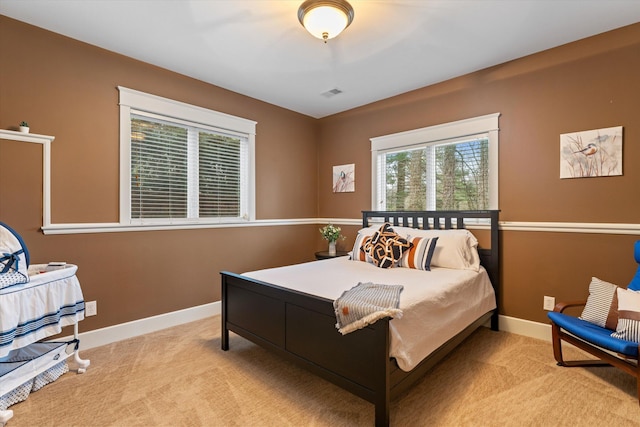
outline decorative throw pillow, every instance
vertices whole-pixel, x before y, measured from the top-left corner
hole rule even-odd
[[[611,334],[612,337],[629,341],[640,343],[640,292],[619,288],[616,291],[618,302],[618,314],[619,316],[616,331]]]
[[[28,282],[29,280],[28,271],[28,253],[21,237],[12,229],[4,223],[0,223],[0,289]]]
[[[615,285],[601,280],[593,276],[589,288],[589,296],[580,318],[589,322],[608,329],[615,330],[618,322],[618,300],[616,290],[619,288]]]
[[[385,223],[372,237],[370,241],[366,242],[360,249],[370,256],[374,264],[381,268],[392,268],[402,257],[404,252],[410,249],[412,244],[394,232],[390,223]]]
[[[370,258],[368,259],[366,252],[360,249],[372,239],[372,235],[368,235],[359,232],[356,237],[351,253],[350,260],[357,261],[367,262],[371,262]]]
[[[404,235],[408,235],[415,237],[439,238],[431,262],[431,266],[455,269],[464,269],[478,271],[480,266],[480,260],[478,252],[478,240],[468,229],[449,229],[445,230],[435,229],[413,229],[406,227],[394,227],[395,232]]]
[[[430,271],[431,262],[438,238],[439,237],[426,238],[428,237],[409,237],[408,239],[412,246],[408,251],[405,251],[399,263],[399,267],[404,267],[422,270]]]

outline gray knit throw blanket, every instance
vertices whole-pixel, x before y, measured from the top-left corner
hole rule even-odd
[[[351,289],[344,292],[339,298],[334,301],[334,306],[337,322],[336,327],[343,336],[348,333],[364,327],[384,317],[400,318],[402,315],[402,310],[398,308],[400,301],[400,294],[404,287],[400,285],[392,285],[374,284],[369,282],[367,283],[360,283]]]

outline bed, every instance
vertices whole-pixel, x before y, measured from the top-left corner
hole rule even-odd
[[[498,236],[498,211],[433,211],[387,212],[364,211],[361,235],[385,222],[400,230],[417,229],[448,230],[464,230],[467,224],[476,223],[480,233],[488,233],[487,244],[478,246],[477,253],[481,265],[475,274],[463,272],[466,281],[473,284],[485,277],[491,291],[483,293],[483,302],[453,322],[456,326],[453,332],[440,333],[440,328],[431,327],[445,311],[440,312],[427,323],[430,327],[416,330],[415,325],[425,325],[424,320],[411,321],[417,314],[408,308],[416,305],[418,311],[429,311],[419,304],[413,304],[415,294],[409,276],[423,275],[431,280],[446,273],[447,268],[433,267],[430,271],[410,272],[408,268],[391,268],[381,276],[376,275],[380,269],[366,262],[355,262],[345,257],[308,263],[319,272],[310,273],[305,264],[238,274],[222,271],[222,331],[221,350],[229,350],[229,331],[273,351],[375,405],[375,425],[389,425],[390,401],[423,377],[425,373],[476,329],[490,322],[492,330],[498,330],[499,241]],[[334,304],[337,295],[355,285],[354,281],[396,281],[391,274],[399,274],[404,281],[400,304],[403,314],[401,318],[384,318],[361,329],[343,335],[337,331]],[[399,344],[408,334],[419,338],[431,329],[436,330],[435,337],[426,339],[428,345],[416,344],[420,349],[412,354]],[[455,313],[467,310],[455,302],[451,307]],[[337,289],[321,283],[343,282]],[[350,268],[349,272],[343,272],[341,268]],[[486,303],[488,293],[492,303]]]

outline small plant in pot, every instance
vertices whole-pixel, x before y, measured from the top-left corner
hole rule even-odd
[[[28,122],[24,121],[22,121],[21,123],[20,121],[19,128],[20,132],[27,133],[29,133],[29,126]]]
[[[339,239],[345,240],[345,236],[341,235],[341,228],[334,226],[331,223],[320,229],[320,232],[323,238],[329,242],[329,255],[336,255],[336,241]]]

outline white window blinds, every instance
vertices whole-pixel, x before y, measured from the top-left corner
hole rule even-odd
[[[246,141],[241,138],[217,133],[199,132],[199,171],[198,200],[200,217],[241,217],[243,202],[241,189],[246,178],[243,173],[241,167],[247,154],[246,149]]]
[[[132,115],[131,120],[131,215],[132,219],[152,218],[187,218],[188,172],[188,129],[159,121]]]
[[[131,114],[131,220],[160,219],[238,218],[243,216],[243,208],[247,202],[242,189],[247,178],[243,168],[247,161],[247,137],[186,124],[182,121],[171,122],[143,113]]]

